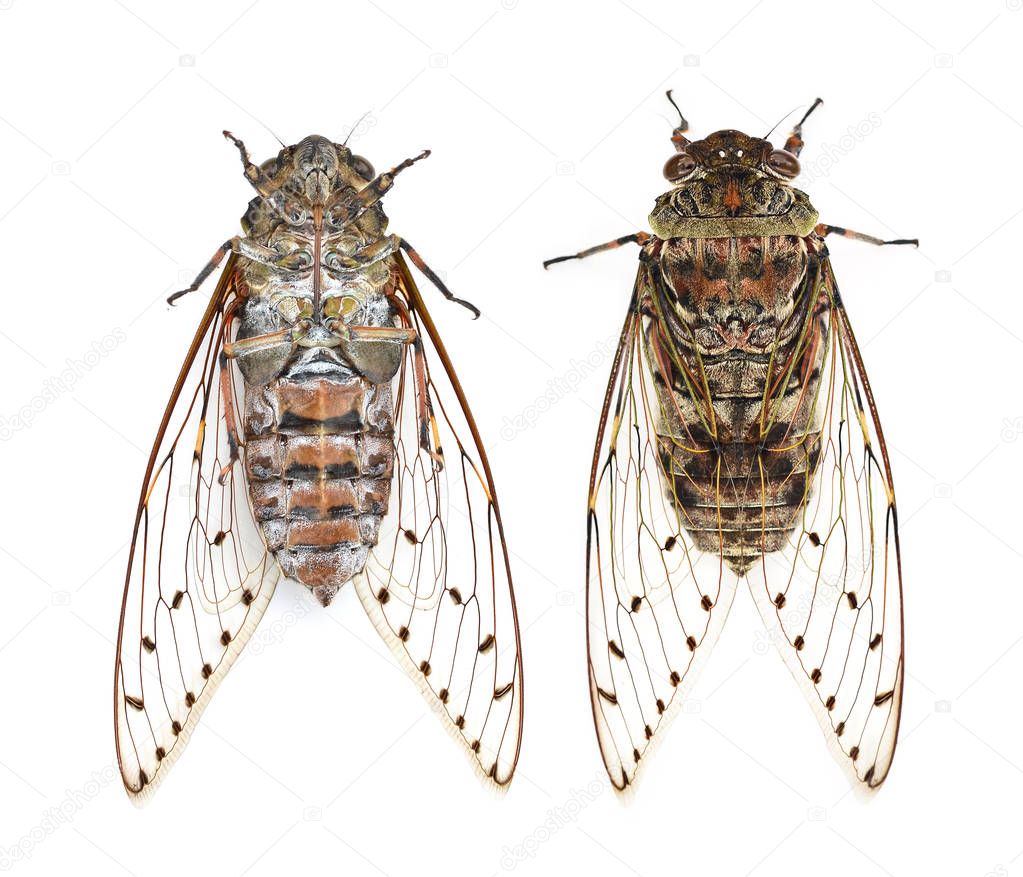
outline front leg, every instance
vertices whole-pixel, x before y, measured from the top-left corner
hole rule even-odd
[[[642,247],[652,238],[649,233],[641,231],[621,237],[606,243],[594,246],[574,254],[556,257],[543,262],[543,267],[545,271],[550,265],[570,260],[583,259],[598,253],[618,248],[629,243],[635,243]]]
[[[418,253],[407,240],[399,237],[398,244],[408,254],[410,259],[416,266],[448,300],[461,305],[471,311],[476,319],[481,315],[478,308],[469,302],[456,297],[446,286],[437,274],[429,267]]]
[[[299,253],[281,254],[246,237],[234,236],[220,246],[189,287],[174,293],[167,299],[168,304],[173,304],[181,297],[197,290],[208,277],[220,264],[228,253],[233,253],[247,259],[288,271],[297,271],[306,270],[312,267],[307,258]]]
[[[346,226],[356,221],[369,209],[376,204],[393,185],[397,175],[414,164],[430,155],[430,150],[424,150],[418,155],[404,161],[373,179],[351,199],[343,190],[339,191],[327,206],[331,223],[337,227]]]
[[[815,230],[818,236],[823,238],[830,234],[834,234],[879,246],[890,245],[910,245],[919,247],[919,239],[898,239],[886,240],[873,236],[836,226],[821,223],[817,225]]]

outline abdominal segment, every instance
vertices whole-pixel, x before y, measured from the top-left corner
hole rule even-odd
[[[326,606],[343,584],[363,569],[369,551],[377,542],[381,520],[387,510],[394,459],[392,398],[390,384],[375,384],[353,373],[334,370],[323,374],[283,375],[264,387],[249,387],[246,393],[244,420],[246,467],[252,504],[266,540],[285,573],[309,587]]]
[[[828,345],[828,299],[817,288],[817,263],[812,244],[795,237],[759,238],[665,240],[657,253],[656,292],[668,319],[648,322],[645,339],[648,357],[655,375],[659,407],[658,430],[664,487],[679,513],[682,524],[699,549],[719,555],[740,576],[763,554],[779,550],[801,521],[821,453],[821,372]]]

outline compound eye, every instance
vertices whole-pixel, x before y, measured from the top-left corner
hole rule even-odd
[[[353,156],[350,163],[354,171],[361,177],[366,180],[372,180],[375,176],[375,172],[371,163],[361,156]]]
[[[793,178],[799,174],[800,170],[800,164],[797,158],[791,153],[784,150],[775,150],[767,157],[767,163],[771,170],[784,177]]]
[[[666,163],[664,167],[663,173],[666,179],[673,182],[681,181],[687,177],[695,171],[697,167],[697,163],[695,159],[688,154],[683,152],[672,156]]]

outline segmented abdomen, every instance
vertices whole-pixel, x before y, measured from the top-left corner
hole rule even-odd
[[[678,361],[665,354],[665,341],[651,341],[648,328],[647,348],[657,379],[660,408],[661,463],[668,475],[665,486],[680,512],[683,525],[700,550],[720,554],[735,572],[742,575],[762,554],[778,550],[800,522],[820,454],[822,400],[818,399],[828,332],[828,312],[816,288],[816,263],[800,238],[741,238],[712,240],[671,240],[661,248],[661,291],[685,329],[670,342]]]
[[[374,384],[354,374],[330,373],[280,377],[263,388],[250,387],[246,392],[244,424],[246,464],[250,496],[269,548],[275,553],[284,573],[310,587],[325,606],[343,584],[363,569],[370,549],[376,544],[381,520],[387,510],[394,457],[392,400],[390,384]]]

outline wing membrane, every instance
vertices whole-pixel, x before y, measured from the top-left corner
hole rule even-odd
[[[397,378],[395,398],[395,469],[389,513],[382,524],[379,541],[355,587],[376,628],[452,734],[467,746],[473,763],[483,775],[502,787],[511,780],[518,757],[522,719],[522,671],[517,620],[505,539],[490,470],[478,433],[447,354],[401,254],[396,254],[400,292],[407,302],[408,318],[419,337],[410,345]]]
[[[250,509],[242,462],[233,455],[224,416],[238,417],[239,385],[233,368],[226,373],[229,393],[221,387],[220,357],[226,333],[225,314],[237,296],[235,257],[226,266],[187,355],[166,410],[147,467],[135,523],[120,620],[115,671],[115,737],[123,782],[131,798],[141,804],[152,792],[184,748],[209,699],[254,630],[271,597],[279,574],[276,561],[268,554]]]
[[[671,450],[656,428],[661,414],[654,384],[660,377],[651,367],[646,352],[668,342],[651,312],[652,285],[650,269],[642,263],[603,405],[591,476],[588,521],[587,564],[588,665],[592,708],[601,752],[612,783],[620,790],[631,784],[648,752],[682,704],[723,625],[735,593],[736,577],[723,564],[721,555],[698,550],[685,528],[685,514],[678,502],[666,492],[662,460]]]
[[[876,788],[887,777],[894,751],[902,699],[903,665],[901,588],[896,511],[889,464],[871,392],[827,256],[808,276],[803,294],[808,296],[786,354],[771,358],[763,392],[760,451],[754,445],[743,471],[723,471],[721,458],[708,491],[705,465],[699,478],[677,460],[700,460],[718,433],[701,361],[682,358],[673,338],[683,329],[671,319],[658,296],[656,269],[642,261],[604,403],[591,477],[587,559],[587,608],[590,693],[599,745],[611,780],[618,789],[627,788],[692,685],[728,614],[738,577],[727,568],[730,521],[757,521],[759,557],[743,572],[764,621],[824,729],[835,754],[859,787]],[[794,493],[805,498],[794,519],[778,520],[778,499]],[[694,503],[710,508],[717,521],[717,538],[693,518]],[[802,422],[821,425],[819,438],[810,427],[800,436],[784,422],[799,413]],[[685,405],[674,394],[656,392],[669,377]],[[806,393],[785,392],[797,378]]]
[[[829,313],[829,347],[820,386],[820,404],[824,419],[820,457],[812,495],[783,551],[768,555],[748,573],[750,590],[772,636],[820,722],[835,755],[859,785],[875,789],[886,778],[893,758],[901,710],[904,667],[901,580],[896,508],[889,461],[869,384],[829,262],[823,261],[821,293]]]

